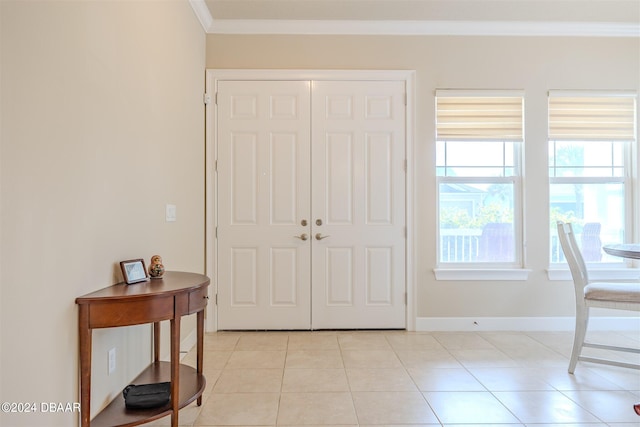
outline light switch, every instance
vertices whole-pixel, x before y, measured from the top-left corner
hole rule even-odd
[[[176,216],[176,205],[168,204],[166,206],[166,222],[175,222],[177,217]]]

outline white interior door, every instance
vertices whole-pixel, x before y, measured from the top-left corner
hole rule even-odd
[[[218,329],[310,329],[310,241],[299,238],[309,230],[302,223],[309,220],[310,200],[310,178],[309,173],[310,151],[310,82],[247,82],[219,81],[217,98],[218,110],[218,161],[218,226],[217,231],[218,253]]]
[[[312,267],[312,324],[314,329],[335,328],[406,328],[405,243],[405,82],[363,81],[338,82],[313,82],[312,95],[312,221],[313,228]]]
[[[218,329],[406,328],[405,283],[405,83],[398,81],[219,81],[217,91],[217,245]]]

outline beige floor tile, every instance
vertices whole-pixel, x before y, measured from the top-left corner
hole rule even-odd
[[[439,423],[419,424],[412,423],[410,424],[360,424],[359,427],[426,427],[441,426],[441,424]]]
[[[355,411],[350,393],[344,392],[342,393],[282,393],[280,401],[280,407],[277,421],[278,425],[285,425],[300,426],[312,424],[357,424],[358,420]]]
[[[418,391],[417,387],[409,375],[404,368],[378,369],[368,368],[370,369],[364,369],[350,368],[346,370],[351,391]]]
[[[510,358],[503,352],[497,349],[456,349],[448,351],[466,368],[491,367],[517,367],[518,365],[514,360]]]
[[[633,394],[626,391],[570,391],[562,393],[597,417],[598,419],[607,423],[616,423],[635,422],[640,426],[640,417],[633,411],[633,405],[638,402],[637,397]]]
[[[390,334],[386,335],[386,339],[394,350],[440,350],[445,348],[430,334],[418,333],[403,333],[401,334]]]
[[[226,367],[227,369],[260,368],[284,368],[284,363],[286,355],[286,351],[234,351],[228,361]]]
[[[444,426],[458,427],[476,425],[524,426],[601,427],[607,422],[611,427],[638,427],[631,405],[640,400],[640,371],[580,362],[573,376],[567,370],[573,332],[437,332],[375,331],[299,331],[293,332],[221,332],[205,335],[204,371],[207,380],[202,407],[191,405],[181,411],[180,426],[323,427],[386,427],[439,425],[437,415]],[[195,348],[182,357],[182,363],[195,366]],[[621,333],[608,338],[617,343],[634,338]],[[150,425],[169,426],[170,418],[166,417]],[[594,338],[607,338],[607,333],[601,333]]]
[[[525,347],[515,347],[501,348],[500,350],[511,359],[519,366],[536,367],[546,366],[551,367],[568,367],[567,358],[555,351],[544,347]]]
[[[345,368],[400,368],[402,365],[395,352],[388,350],[351,350],[347,351],[343,350],[342,353]]]
[[[528,335],[516,332],[481,332],[477,334],[482,338],[490,343],[497,348],[502,350],[507,349],[520,349],[524,348],[529,349],[536,349],[545,348],[545,346],[538,341],[528,336]]]
[[[337,334],[334,332],[321,332],[315,333],[297,332],[289,335],[288,350],[339,350],[340,348],[338,342]]]
[[[319,369],[285,369],[282,387],[282,392],[349,392],[349,386],[346,374],[344,369]]]
[[[607,368],[601,369],[593,369],[586,368],[580,361],[578,366],[573,374],[569,374],[566,367],[548,368],[541,368],[537,370],[541,379],[556,389],[561,391],[578,390],[621,390],[620,386],[600,374]],[[627,376],[631,373],[627,368]]]
[[[452,369],[422,368],[408,368],[409,373],[421,391],[486,391],[486,388],[470,373],[465,369],[456,368]]]
[[[235,350],[286,350],[288,342],[288,334],[280,332],[262,332],[260,333],[249,333],[241,335],[235,347]]]
[[[525,423],[569,423],[574,422],[581,423],[602,422],[589,412],[560,392],[556,391],[525,391],[523,392],[494,392],[495,397],[501,402],[521,421]]]
[[[242,333],[217,332],[219,333],[209,333],[205,334],[204,339],[204,347],[206,351],[213,351],[234,350],[237,343]]]
[[[518,423],[521,421],[513,415],[506,407],[489,392],[424,392],[424,395],[441,422],[445,424],[463,424],[486,423]]]
[[[555,390],[552,386],[543,380],[541,374],[537,369],[525,368],[520,367],[518,368],[471,368],[470,372],[488,391],[536,391]]]
[[[472,332],[438,332],[433,335],[437,341],[443,345],[447,350],[466,350],[489,349],[495,349],[495,346],[477,334]]]
[[[357,411],[358,419],[361,424],[420,424],[437,423],[438,420],[422,395],[418,392],[352,392],[353,400]]]
[[[264,392],[281,392],[283,369],[225,369],[222,373],[215,385],[213,392],[218,393]]]
[[[343,351],[350,350],[390,350],[391,347],[384,334],[376,332],[364,332],[362,333],[346,333],[338,335],[338,340],[340,347]]]
[[[202,407],[198,407],[194,402],[179,411],[178,420],[180,427],[192,426],[199,415]],[[150,427],[164,427],[171,426],[171,416],[167,416],[144,425]]]
[[[609,426],[605,423],[564,423],[559,426],[558,424],[554,423],[532,423],[528,424],[523,424],[527,427],[602,427]],[[637,423],[629,425],[630,424],[611,424],[610,427],[638,427]]]
[[[463,367],[458,360],[453,357],[449,351],[442,349],[435,350],[422,350],[418,351],[412,350],[397,350],[396,353],[398,357],[406,368],[461,368]]]
[[[201,411],[193,426],[221,426],[264,425],[273,426],[276,422],[278,411],[278,404],[280,397],[280,393],[234,393],[224,394],[213,393],[203,405]]]
[[[224,369],[227,363],[233,352],[231,351],[205,351],[203,355],[203,360],[204,370],[209,369]],[[195,361],[193,365],[195,367]]]
[[[290,350],[287,352],[286,363],[285,367],[290,368],[343,368],[344,366],[342,356],[339,350]]]

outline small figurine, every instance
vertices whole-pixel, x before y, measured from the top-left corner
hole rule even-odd
[[[165,269],[162,263],[162,259],[160,255],[155,255],[151,257],[151,262],[149,268],[149,275],[152,279],[157,278],[161,278],[165,271]]]

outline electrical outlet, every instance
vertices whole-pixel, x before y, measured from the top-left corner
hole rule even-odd
[[[108,374],[111,375],[116,369],[116,348],[113,348],[109,350],[108,355]]]

